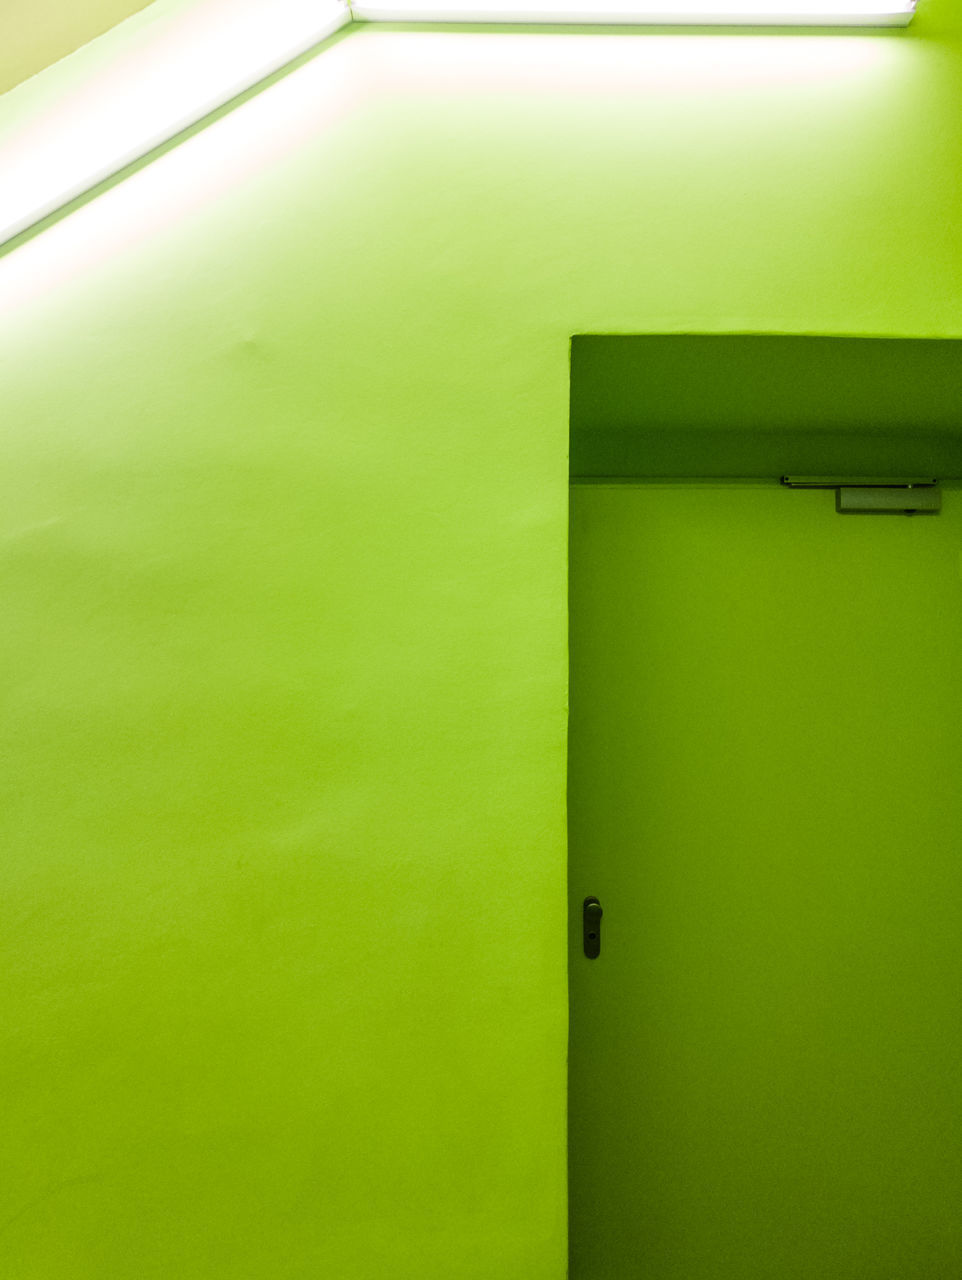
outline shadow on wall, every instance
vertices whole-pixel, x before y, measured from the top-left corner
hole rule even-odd
[[[571,340],[571,476],[585,479],[697,477],[777,478],[783,474],[928,475],[942,479],[962,478],[962,340],[742,334],[734,335],[681,334],[624,336],[578,335]]]

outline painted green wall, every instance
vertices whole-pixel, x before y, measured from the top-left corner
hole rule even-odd
[[[908,36],[823,37],[353,31],[299,71],[0,261],[0,374],[4,389],[5,880],[3,1067],[9,1130],[1,1268],[18,1280],[337,1276],[350,1280],[557,1280],[564,1274],[564,785],[568,338],[577,331],[763,330],[958,335],[962,330],[962,24],[952,3],[932,1]]]
[[[775,480],[785,475],[935,476],[942,481],[962,475],[962,342],[956,339],[765,334],[674,334],[666,335],[578,335],[571,343],[570,468],[572,478],[723,476]]]

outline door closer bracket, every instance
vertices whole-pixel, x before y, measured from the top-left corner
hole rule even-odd
[[[834,489],[836,494],[836,511],[841,514],[937,514],[941,509],[941,491],[937,479],[930,477],[859,477],[833,476],[786,476],[781,476],[780,483],[787,487],[801,489]]]

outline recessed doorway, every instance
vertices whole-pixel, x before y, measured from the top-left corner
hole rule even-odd
[[[786,489],[776,476],[615,476],[572,485],[570,551],[571,705],[569,759],[570,1002],[569,1163],[572,1280],[836,1280],[887,1276],[936,1280],[962,1273],[962,715],[962,491],[950,473],[958,442],[946,433],[942,476],[939,515],[838,515],[830,492]],[[592,896],[602,905],[599,955],[588,959],[582,903]],[[913,474],[921,461],[907,432],[886,442]],[[636,438],[623,451],[637,460],[644,446]],[[724,465],[717,449],[701,468]]]

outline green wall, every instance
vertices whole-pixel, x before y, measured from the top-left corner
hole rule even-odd
[[[774,480],[786,475],[929,476],[944,480],[962,476],[962,341],[950,339],[763,334],[674,334],[666,335],[576,335],[571,344],[570,463],[571,478],[736,477]]]
[[[568,344],[574,332],[749,331],[962,334],[962,24],[948,0],[932,0],[906,36],[800,36],[350,31],[292,75],[0,260],[0,376],[4,390],[5,898],[2,1087],[8,1119],[2,1271],[20,1280],[309,1276],[557,1280],[564,1274],[565,898],[564,778]],[[8,124],[19,90],[0,100]]]

